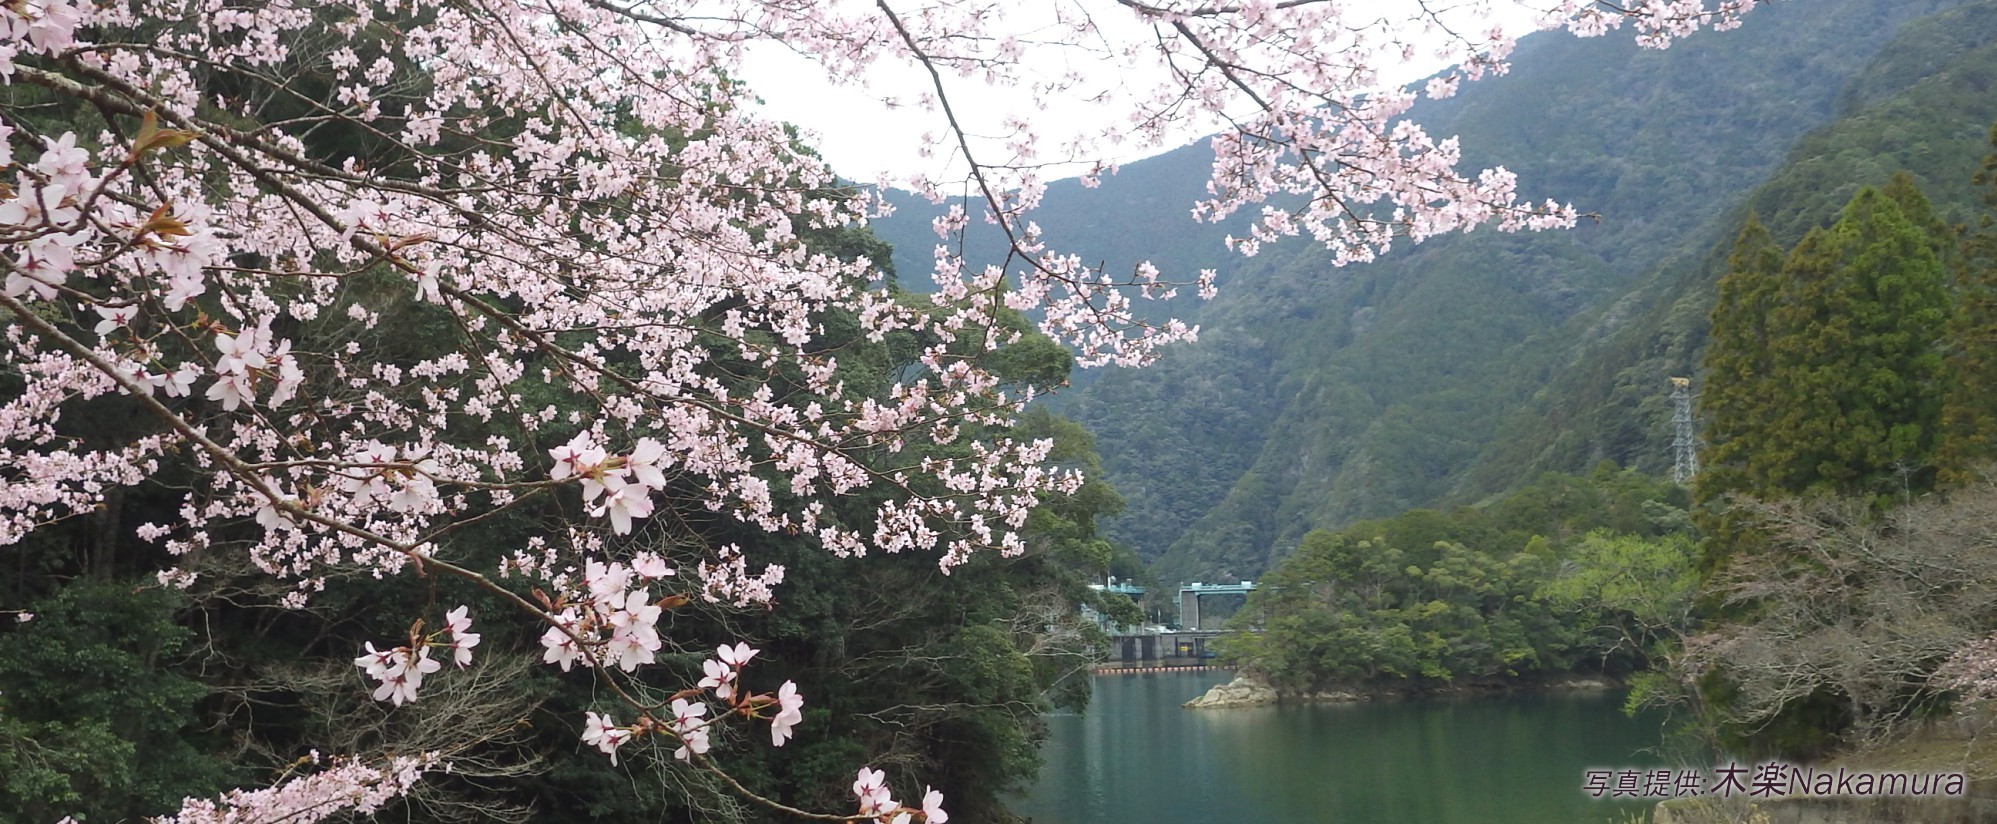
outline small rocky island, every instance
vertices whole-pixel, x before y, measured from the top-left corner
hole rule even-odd
[[[1587,691],[1612,689],[1620,685],[1604,675],[1570,674],[1541,679],[1480,681],[1427,689],[1393,688],[1365,688],[1329,689],[1312,692],[1287,692],[1278,690],[1251,673],[1243,672],[1226,684],[1216,685],[1200,696],[1184,703],[1184,707],[1194,709],[1219,709],[1293,703],[1338,703],[1414,697],[1428,695],[1464,695],[1508,692],[1518,690],[1555,691]]]

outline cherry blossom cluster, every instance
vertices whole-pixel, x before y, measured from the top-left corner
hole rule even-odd
[[[366,644],[366,654],[353,660],[368,677],[378,682],[372,698],[379,701],[390,701],[398,706],[415,700],[425,676],[442,668],[441,663],[429,657],[432,646],[450,650],[453,661],[459,668],[468,667],[472,661],[471,649],[480,643],[480,634],[470,632],[469,607],[462,605],[447,613],[442,638],[417,639],[413,630],[411,644],[386,650],[377,650],[371,641]]]
[[[419,646],[413,650],[409,647],[398,647],[388,650],[376,650],[371,642],[367,642],[365,655],[355,659],[355,664],[363,669],[367,676],[380,682],[373,695],[375,700],[391,701],[398,706],[416,698],[424,677],[441,669],[441,664],[429,657],[428,645]]]
[[[893,799],[882,771],[862,767],[851,789],[859,801],[859,816],[883,824],[911,824],[914,820],[932,824],[943,824],[949,819],[942,807],[943,793],[926,787],[921,809],[915,809],[902,806]]]
[[[664,643],[655,626],[663,613],[664,598],[655,601],[647,587],[633,588],[632,584],[655,581],[676,574],[659,556],[647,554],[630,565],[614,561],[588,561],[578,588],[548,603],[553,623],[541,637],[545,663],[557,665],[567,672],[579,661],[586,667],[609,666],[630,672],[653,661]],[[557,575],[554,581],[559,587],[573,582],[568,575]]]
[[[332,759],[323,770],[291,779],[269,788],[253,790],[233,790],[216,799],[186,799],[178,813],[158,819],[158,824],[244,824],[248,822],[286,822],[290,824],[309,824],[350,813],[372,814],[388,801],[404,794],[428,771],[440,762],[435,754],[420,756],[397,756],[378,767],[351,760]],[[307,758],[310,764],[319,765],[323,758],[315,751]]]
[[[782,582],[785,570],[781,565],[769,564],[753,575],[749,572],[747,558],[738,546],[731,544],[720,548],[716,562],[700,561],[697,567],[697,573],[703,583],[701,594],[704,600],[714,603],[723,603],[738,607],[770,604],[775,597],[774,588]]]
[[[134,7],[27,6],[29,47],[6,65],[24,79],[144,114],[132,139],[20,135],[1,125],[0,146],[33,150],[0,209],[0,237],[16,251],[5,289],[9,312],[44,303],[45,328],[10,327],[10,361],[32,384],[0,417],[0,443],[63,447],[53,410],[73,398],[147,395],[163,429],[118,450],[12,449],[0,455],[24,480],[0,499],[1,540],[97,504],[103,482],[135,484],[157,470],[157,456],[191,446],[216,480],[187,494],[182,524],[145,532],[178,555],[204,549],[245,521],[262,529],[249,555],[261,570],[297,582],[296,603],[323,586],[325,571],[359,565],[394,574],[456,525],[543,487],[534,477],[579,486],[587,513],[624,535],[668,501],[690,501],[772,531],[810,531],[839,553],[929,545],[956,523],[1022,523],[1027,507],[1066,482],[1030,467],[1031,444],[1012,463],[957,458],[958,469],[987,479],[975,489],[944,490],[882,467],[882,458],[919,442],[953,443],[964,425],[1001,425],[1020,404],[969,365],[978,352],[934,355],[934,378],[897,387],[893,407],[847,389],[836,357],[805,352],[827,310],[859,310],[875,335],[905,327],[951,337],[975,323],[974,312],[907,306],[885,292],[863,292],[869,264],[812,253],[794,230],[858,225],[865,202],[813,194],[835,182],[776,126],[718,107],[723,68],[706,69],[712,88],[606,83],[590,61],[605,53],[636,54],[635,76],[654,77],[676,63],[652,26],[628,15],[573,10],[591,25],[552,39],[550,55],[506,53],[547,25],[523,8],[495,29],[451,11],[404,31],[399,53],[357,69],[358,39],[324,53],[292,54],[284,33],[326,24],[281,4],[205,18],[161,2]],[[352,81],[338,95],[372,122],[387,90],[423,68],[436,86],[426,99],[398,101],[401,147],[421,159],[441,129],[467,137],[497,110],[548,111],[524,77],[593,78],[579,87],[593,111],[639,110],[658,135],[635,144],[590,118],[532,123],[506,152],[471,162],[419,159],[420,180],[386,187],[312,148],[285,127],[248,135],[200,118],[194,95],[217,60],[261,67],[292,59]],[[388,336],[378,307],[352,297],[342,284],[381,269],[410,278],[414,297],[473,335],[462,347],[406,364],[370,349]],[[553,390],[594,411],[595,423],[541,461],[528,436],[440,439],[450,429],[505,421],[528,434],[575,423],[579,413],[527,407],[523,397]],[[884,483],[915,494],[871,535],[818,518],[817,500]],[[103,37],[142,20],[165,21],[164,49],[213,58],[181,61],[153,48],[46,35],[47,26],[70,20]],[[736,601],[761,599],[782,573],[737,574],[736,559],[714,558],[713,589]],[[739,357],[802,383],[781,397],[767,380],[738,383],[703,366],[715,356]],[[81,47],[91,86],[23,55]],[[549,232],[580,196],[606,205],[574,214],[573,233]],[[345,11],[354,25],[388,11],[359,1]],[[687,147],[665,137],[698,130],[716,135]],[[1013,549],[1018,538],[1009,530],[991,534],[990,547]],[[343,22],[326,34],[358,38]]]
[[[0,210],[0,236],[15,251],[2,289],[13,312],[39,301],[78,319],[12,333],[10,363],[35,378],[0,428],[0,443],[48,446],[58,439],[42,411],[67,398],[148,394],[168,425],[163,437],[93,454],[13,448],[0,457],[30,479],[0,503],[11,536],[97,502],[83,487],[146,478],[159,454],[196,439],[219,482],[189,495],[183,528],[153,534],[181,554],[212,544],[209,528],[248,518],[266,532],[251,554],[262,568],[317,589],[322,568],[362,563],[393,572],[452,522],[517,498],[537,457],[519,438],[437,443],[454,421],[511,419],[530,432],[564,422],[555,407],[527,408],[525,391],[553,385],[603,408],[546,476],[580,485],[588,511],[622,534],[655,511],[669,490],[773,531],[811,531],[836,553],[937,544],[946,528],[969,527],[980,538],[950,548],[951,563],[986,545],[1014,551],[1026,507],[1071,480],[1031,475],[1032,449],[1005,447],[937,469],[983,476],[949,491],[920,489],[873,458],[916,442],[952,443],[966,423],[1000,423],[1025,397],[1007,398],[956,344],[998,290],[1093,362],[1142,363],[1156,345],[1197,331],[1179,324],[1142,325],[1118,279],[1045,246],[1028,216],[1042,192],[1030,138],[1000,163],[969,158],[992,213],[1032,266],[966,273],[960,258],[938,253],[936,306],[920,309],[857,287],[873,277],[866,263],[812,253],[796,230],[861,224],[869,202],[811,195],[836,182],[776,125],[729,106],[741,41],[779,38],[817,56],[838,79],[891,59],[1011,82],[1023,47],[994,9],[938,6],[898,15],[889,4],[680,20],[649,6],[573,3],[492,7],[486,20],[445,5],[343,2],[323,17],[284,3],[203,16],[167,1],[119,5],[54,0],[9,7],[0,34],[0,72],[141,120],[134,136],[29,135],[0,124],[0,162],[17,170]],[[1344,18],[1336,5],[1255,3],[1230,8],[1129,2],[1120,9],[1164,36],[1106,55],[1134,70],[1152,62],[1167,81],[1111,139],[1165,140],[1168,126],[1248,99],[1263,112],[1218,138],[1214,196],[1196,211],[1214,219],[1282,191],[1316,193],[1306,215],[1268,209],[1242,248],[1308,230],[1356,261],[1387,247],[1398,230],[1414,239],[1494,221],[1502,228],[1543,228],[1572,220],[1565,207],[1518,205],[1509,173],[1456,174],[1457,148],[1399,120],[1414,95],[1377,89],[1364,57],[1392,33]],[[325,111],[366,124],[411,160],[412,179],[387,182],[303,139],[317,116],[248,133],[202,118],[203,88],[227,67],[302,66],[336,81]],[[843,393],[836,358],[804,351],[826,309],[853,308],[873,332],[922,329],[946,341],[926,354],[927,379],[896,386],[890,403]],[[345,296],[343,282],[385,269],[478,340],[410,366],[372,359],[382,312]],[[1611,7],[1565,3],[1548,18],[1585,32],[1629,17],[1661,38],[1736,21],[1744,4],[1677,2]],[[813,500],[881,483],[918,493],[884,509],[871,536],[819,521]],[[752,363],[798,368],[806,391],[782,398],[764,381],[746,390],[700,367],[718,350]],[[1501,66],[1507,39],[1459,42],[1475,67]],[[652,134],[635,140],[584,113],[632,111]],[[524,112],[525,130],[502,142],[480,136],[504,112]],[[241,120],[271,119],[252,95],[213,102]],[[1156,266],[1138,264],[1139,293],[1168,295]],[[1086,15],[1062,21],[1079,38],[1108,37]],[[401,27],[394,43],[365,39],[373,21]],[[441,142],[477,139],[483,152],[439,152]],[[969,220],[961,209],[936,227],[947,235]],[[49,58],[74,53],[82,80]],[[298,338],[339,320],[349,333]],[[1353,218],[1382,200],[1393,214]],[[806,506],[785,511],[779,487]]]
[[[716,658],[703,662],[704,677],[696,685],[701,688],[713,690],[716,698],[722,701],[731,701],[735,696],[741,667],[758,652],[745,644],[725,645],[716,650]]]
[[[1632,0],[1613,6],[1569,0],[1547,12],[1543,26],[1563,27],[1582,37],[1599,36],[1622,26],[1625,22],[1634,21],[1639,43],[1652,48],[1667,48],[1673,40],[1692,34],[1706,25],[1719,32],[1741,26],[1742,16],[1763,0],[1721,0],[1715,5],[1703,0]]]
[[[632,519],[648,517],[653,510],[652,494],[667,487],[666,477],[660,462],[665,456],[665,449],[659,442],[650,438],[640,438],[631,453],[612,460],[601,447],[593,443],[592,433],[585,432],[578,435],[567,444],[549,451],[555,462],[550,474],[553,480],[560,481],[573,477],[580,479],[584,502],[594,517],[608,516],[617,534],[627,534],[631,531]]]
[[[1974,642],[1954,653],[1932,676],[1932,680],[1939,688],[1956,692],[1970,702],[1984,702],[1997,697],[1997,634]]]
[[[711,751],[710,725],[731,717],[770,721],[772,746],[782,747],[794,734],[793,730],[802,720],[803,699],[794,682],[786,681],[776,693],[750,694],[741,688],[742,667],[759,652],[745,643],[721,646],[714,657],[703,662],[704,677],[696,687],[681,691],[670,699],[670,717],[662,720],[649,708],[641,709],[636,723],[621,726],[610,713],[586,712],[582,741],[609,755],[614,765],[620,747],[647,734],[668,734],[679,742],[673,756],[684,761]],[[700,697],[705,690],[711,690],[723,713],[709,717],[710,704]]]
[[[550,576],[549,581],[559,594],[546,603],[554,623],[541,637],[545,662],[569,671],[578,661],[586,667],[609,666],[629,672],[652,662],[664,643],[656,628],[665,608],[686,602],[684,596],[664,596],[654,601],[646,584],[661,583],[677,574],[660,555],[640,552],[630,563],[589,561],[579,575],[570,569]],[[759,652],[745,643],[720,646],[714,657],[703,662],[704,677],[693,687],[672,697],[670,721],[658,721],[646,709],[632,726],[619,725],[609,713],[587,712],[582,741],[614,757],[622,745],[648,732],[668,732],[682,743],[674,755],[683,760],[709,751],[707,704],[697,699],[703,691],[711,691],[715,700],[733,714],[770,721],[772,745],[782,747],[802,720],[803,699],[794,683],[786,681],[776,694],[751,695],[742,688],[741,670]]]

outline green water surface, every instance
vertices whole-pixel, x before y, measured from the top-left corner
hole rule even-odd
[[[1492,697],[1192,711],[1179,705],[1230,676],[1222,672],[1097,676],[1094,701],[1085,715],[1054,716],[1042,774],[1030,794],[1013,807],[1037,824],[1188,824],[1216,822],[1324,822],[1328,824],[1600,824],[1624,821],[1643,807],[1591,799],[1582,789],[1586,770],[1655,767],[1662,762],[1647,751],[1661,736],[1656,718],[1628,718],[1620,712],[1620,694],[1526,694]]]

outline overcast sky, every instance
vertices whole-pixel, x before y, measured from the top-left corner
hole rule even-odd
[[[946,157],[924,158],[919,155],[924,131],[942,131],[941,114],[920,111],[913,103],[927,87],[927,77],[914,70],[892,74],[876,71],[869,89],[832,86],[813,62],[775,44],[764,43],[751,52],[743,77],[765,102],[765,111],[811,132],[809,139],[844,178],[871,183],[883,172],[898,178],[921,172],[941,181],[963,173],[962,165]],[[1033,111],[1032,101],[1018,89],[997,89],[945,75],[959,116],[976,117],[974,130],[996,134],[999,113]],[[1033,119],[1041,124],[1042,144],[1050,151],[1066,139],[1109,124],[1118,112],[1071,100],[1054,100]],[[1444,66],[1423,54],[1412,62],[1382,71],[1389,81],[1405,83],[1438,71]],[[1518,35],[1530,30],[1531,15],[1501,1],[1497,10],[1508,31]],[[1366,11],[1385,15],[1397,7],[1413,9],[1420,0],[1365,0]],[[1107,159],[1126,163],[1176,146],[1169,146]],[[893,110],[881,103],[884,97],[897,97],[909,104]],[[1086,170],[1078,167],[1048,176],[1072,176]],[[1113,83],[1116,78],[1091,76],[1091,82]],[[1085,73],[1103,75],[1103,68],[1084,68]],[[1200,136],[1184,135],[1179,145]],[[999,157],[996,149],[979,150]],[[1013,9],[1032,8],[1023,3]]]

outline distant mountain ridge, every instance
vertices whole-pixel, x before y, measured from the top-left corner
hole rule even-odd
[[[1945,126],[1903,109],[1897,126],[1876,118],[1944,78],[1970,85],[1997,31],[1989,0],[1800,0],[1757,10],[1740,31],[1691,37],[1664,51],[1642,51],[1627,39],[1534,35],[1521,43],[1510,75],[1469,84],[1457,98],[1420,105],[1413,116],[1437,135],[1461,134],[1469,170],[1501,164],[1519,173],[1525,196],[1566,200],[1602,218],[1567,232],[1511,236],[1488,231],[1430,241],[1368,265],[1337,269],[1321,249],[1293,241],[1248,260],[1229,256],[1218,239],[1239,226],[1198,226],[1186,211],[1203,190],[1210,154],[1199,145],[1129,166],[1096,190],[1056,183],[1039,218],[1055,245],[1119,268],[1149,256],[1170,274],[1217,266],[1223,273],[1223,295],[1208,305],[1179,302],[1165,308],[1204,327],[1200,343],[1174,349],[1153,369],[1104,371],[1058,403],[1095,433],[1107,473],[1129,504],[1110,534],[1134,546],[1166,580],[1250,578],[1294,546],[1304,532],[1421,506],[1473,502],[1553,469],[1578,470],[1605,459],[1661,473],[1668,436],[1665,378],[1695,366],[1713,273],[1710,253],[1752,197],[1779,234],[1825,217],[1836,194],[1803,196],[1807,181],[1835,169],[1877,183],[1897,156],[1939,184],[1958,166],[1964,181],[1980,155],[1981,129],[1963,129],[1988,104],[1955,99]],[[903,281],[924,279],[934,242],[924,201],[875,226],[893,244]],[[1889,134],[1866,147],[1831,124],[1901,132],[1922,146],[1894,148]],[[1800,156],[1825,139],[1839,157]],[[974,260],[998,247],[973,237]]]

